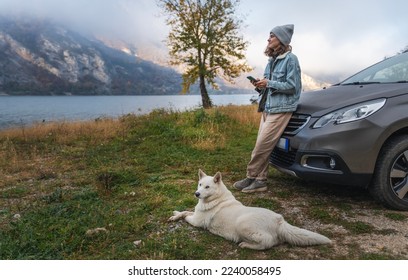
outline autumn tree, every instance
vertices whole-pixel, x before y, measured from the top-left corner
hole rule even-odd
[[[171,28],[167,40],[168,47],[172,65],[181,65],[185,69],[182,75],[183,79],[183,93],[189,92],[191,86],[198,80],[201,94],[203,107],[208,108],[213,106],[207,90],[206,84],[210,84],[213,88],[218,89],[218,85],[215,81],[215,77],[220,77],[227,81],[231,82],[243,72],[246,72],[251,70],[246,61],[244,53],[248,44],[239,33],[243,20],[236,16],[236,9],[239,4],[240,0],[158,0],[158,4],[167,16],[167,23]]]

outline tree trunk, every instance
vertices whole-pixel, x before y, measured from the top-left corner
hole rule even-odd
[[[204,76],[200,75],[200,89],[202,100],[202,104],[204,109],[207,109],[212,107],[212,102],[208,94],[205,83],[205,79]]]

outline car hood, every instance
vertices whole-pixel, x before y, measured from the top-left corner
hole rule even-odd
[[[298,108],[296,112],[302,114],[307,114],[315,117],[319,117],[338,109],[358,103],[383,97],[388,98],[408,93],[408,84],[404,83],[395,83],[391,84],[378,84],[356,85],[340,85],[332,86],[326,89],[307,92],[303,92],[301,95]]]

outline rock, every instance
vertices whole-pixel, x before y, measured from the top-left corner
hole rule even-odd
[[[108,233],[108,230],[105,228],[104,227],[100,228],[90,229],[86,231],[86,235],[88,236],[92,236],[103,233]]]
[[[142,243],[142,240],[137,240],[133,242],[133,243],[135,247],[139,247]]]

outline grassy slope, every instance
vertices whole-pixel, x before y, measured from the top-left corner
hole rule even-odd
[[[256,137],[259,116],[253,106],[227,106],[205,111],[201,110],[180,113],[158,110],[146,116],[125,116],[117,120],[99,120],[94,122],[42,124],[28,128],[21,128],[0,132],[0,255],[0,259],[362,259],[402,258],[387,252],[376,254],[364,252],[357,243],[336,240],[336,245],[301,248],[284,245],[262,252],[240,249],[233,243],[182,222],[172,223],[166,222],[173,210],[193,209],[196,203],[193,193],[196,187],[198,167],[211,175],[218,171],[222,171],[224,183],[230,187],[234,181],[242,178]],[[332,188],[302,182],[270,169],[270,191],[263,194],[245,195],[233,190],[234,195],[246,205],[265,207],[284,214],[285,218],[293,224],[315,230],[332,238],[336,237],[335,230],[327,225],[333,224],[351,234],[362,235],[376,231],[371,225],[341,218],[352,215],[354,207],[349,201],[355,202],[379,211],[383,210],[360,190],[348,189],[347,195]],[[407,219],[405,214],[387,213],[390,220]],[[88,230],[104,228],[93,234]]]

